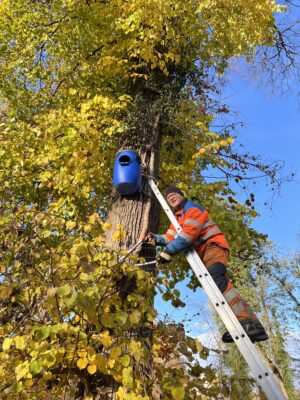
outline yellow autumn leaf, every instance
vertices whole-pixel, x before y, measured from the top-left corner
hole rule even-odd
[[[90,215],[88,220],[91,225],[95,224],[96,220],[100,219],[99,218],[98,214],[94,213],[95,214]]]
[[[113,368],[116,362],[116,360],[110,359],[111,360],[108,360],[106,365],[108,366],[106,367]]]
[[[32,379],[26,379],[24,383],[24,387],[29,388],[31,388],[32,387],[34,383]]]
[[[114,232],[112,236],[112,240],[114,241],[118,241],[123,240],[126,238],[126,232],[122,227],[120,224],[117,224],[116,230]]]
[[[121,354],[121,347],[119,346],[117,346],[113,348],[110,351],[110,357],[114,359],[120,356]]]
[[[99,246],[102,245],[103,241],[103,238],[99,236],[97,237],[95,237],[94,240],[95,244]]]
[[[185,395],[185,389],[182,387],[176,387],[178,388],[174,387],[176,388],[171,388],[171,392],[174,400],[183,400]]]
[[[219,142],[221,146],[226,146],[228,144],[227,140],[222,140]]]
[[[134,325],[136,325],[140,322],[141,318],[141,312],[138,310],[134,310],[130,316],[129,317],[129,321]]]
[[[137,362],[139,362],[142,356],[142,352],[141,343],[135,340],[131,340],[130,345],[130,352],[131,354]]]
[[[95,357],[94,364],[96,364],[98,369],[101,371],[105,371],[108,364],[108,362],[106,358],[102,355],[98,353]]]
[[[111,228],[111,224],[106,222],[102,225],[103,230],[109,230]]]
[[[81,350],[77,350],[77,355],[81,358],[86,358],[87,354],[87,350],[83,349]]]
[[[119,363],[125,367],[128,367],[130,363],[131,358],[130,357],[130,356],[126,354],[127,355],[123,355],[125,356],[119,358],[118,361]]]
[[[99,333],[99,338],[102,344],[107,348],[111,346],[111,345],[114,341],[113,337],[109,335],[109,331],[106,331],[100,334]]]
[[[47,296],[51,298],[52,297],[54,297],[57,292],[57,288],[52,287],[48,289],[47,290]]]
[[[97,366],[94,364],[90,365],[89,365],[87,369],[87,370],[89,373],[89,374],[93,375],[97,370]]]
[[[74,221],[67,221],[66,224],[66,228],[69,230],[71,230],[76,226],[76,222]]]
[[[92,229],[90,225],[85,225],[84,227],[84,231],[87,233],[91,231],[91,229]]]
[[[17,336],[13,339],[15,340],[15,345],[17,349],[24,350],[26,346],[25,341],[25,340],[24,336]]]
[[[0,299],[4,299],[10,295],[12,291],[12,288],[3,286],[1,287],[0,288]]]
[[[121,385],[118,389],[117,394],[116,392],[117,398],[117,400],[123,400],[125,398],[126,394],[126,393],[123,387]]]
[[[86,358],[80,358],[79,360],[78,358],[77,365],[80,368],[78,369],[83,369],[87,367],[88,363],[88,359]]]
[[[47,371],[46,370],[43,374],[43,379],[46,380],[52,379],[53,376],[51,372]]]
[[[124,368],[122,372],[122,384],[126,387],[132,387],[133,384],[132,369],[131,367],[126,367],[128,368]]]
[[[4,339],[2,347],[4,351],[8,350],[14,342],[14,339],[12,338],[8,338]]]
[[[24,377],[29,373],[29,363],[30,362],[26,361],[19,364],[17,365],[15,369],[15,372],[17,381],[18,381]]]

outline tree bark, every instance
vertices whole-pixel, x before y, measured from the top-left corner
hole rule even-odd
[[[151,231],[157,232],[159,224],[160,205],[148,183],[149,177],[157,179],[159,168],[159,156],[161,145],[162,134],[160,125],[161,119],[161,114],[154,105],[157,98],[151,98],[147,100],[144,98],[141,105],[137,109],[130,121],[132,128],[127,131],[121,139],[119,150],[132,150],[137,151],[141,159],[142,165],[142,186],[140,192],[130,196],[122,196],[115,191],[110,209],[107,215],[106,221],[112,226],[106,233],[106,246],[112,250],[117,251],[128,249],[138,241],[140,237]],[[143,326],[135,330],[128,331],[129,336],[136,336],[144,345],[148,350],[150,356],[148,362],[150,364],[144,366],[148,375],[152,375],[151,347],[153,331],[149,326]],[[136,283],[135,279],[124,275],[117,284],[120,297],[123,299],[136,288]],[[155,246],[148,243],[139,247],[136,252],[139,257],[143,257],[147,262],[155,260],[156,254]],[[126,232],[126,235],[124,239],[117,241],[113,241],[113,234],[119,223]],[[139,267],[153,274],[155,273],[155,264]],[[148,300],[154,305],[154,289],[149,294]],[[115,393],[113,389],[112,399],[114,399]]]
[[[139,237],[144,235],[149,231],[157,231],[159,224],[159,204],[148,183],[149,177],[156,179],[158,175],[159,161],[159,153],[161,142],[161,135],[159,123],[160,115],[158,112],[151,121],[143,121],[146,125],[143,130],[149,134],[143,135],[138,131],[125,140],[120,150],[128,149],[137,151],[141,157],[143,170],[142,183],[142,187],[140,192],[130,196],[123,196],[115,194],[115,199],[108,213],[106,221],[112,226],[106,235],[106,242],[108,247],[116,251],[123,249],[127,249],[138,241]],[[113,234],[119,223],[126,232],[126,237],[119,241],[113,241]],[[146,258],[147,261],[155,257],[154,248],[149,249],[149,244],[146,249],[145,245],[139,252],[139,255]],[[145,139],[148,144],[144,145]]]

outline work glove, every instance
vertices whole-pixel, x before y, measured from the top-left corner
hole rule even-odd
[[[140,240],[143,240],[144,243],[148,243],[152,245],[155,245],[155,238],[153,233],[152,232],[148,232],[147,234],[146,232],[146,235],[140,237]]]
[[[166,248],[156,257],[157,264],[165,264],[170,262],[171,261],[171,257],[172,255],[170,251]]]

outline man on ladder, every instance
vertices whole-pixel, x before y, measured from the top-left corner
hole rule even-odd
[[[171,261],[171,257],[176,254],[187,250],[193,245],[210,274],[232,310],[252,342],[257,342],[269,339],[264,328],[253,311],[250,306],[239,294],[232,284],[228,277],[227,270],[227,262],[230,249],[223,233],[219,230],[217,226],[209,217],[208,213],[201,206],[186,199],[182,191],[175,186],[172,185],[167,188],[167,201],[176,211],[175,216],[181,227],[182,231],[178,235],[172,223],[165,235],[151,233],[147,234],[147,238],[153,238],[156,245],[161,245],[166,246],[157,259],[159,263],[167,263]],[[234,341],[229,332],[225,332],[222,337],[223,342],[229,343]]]

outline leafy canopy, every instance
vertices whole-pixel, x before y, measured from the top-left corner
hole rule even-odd
[[[25,398],[43,398],[51,392],[52,398],[79,395],[93,396],[98,387],[107,387],[115,382],[119,384],[118,399],[149,399],[154,392],[163,394],[165,399],[186,400],[200,391],[212,396],[220,390],[209,367],[203,370],[196,362],[193,354],[205,352],[197,341],[184,341],[175,351],[176,334],[157,331],[158,338],[153,345],[155,379],[145,372],[150,357],[143,339],[132,337],[131,332],[150,327],[156,315],[148,296],[154,283],[152,278],[129,263],[119,264],[115,255],[104,248],[103,239],[107,226],[105,216],[111,201],[111,166],[121,138],[128,134],[142,102],[152,110],[161,110],[163,142],[161,156],[160,180],[167,184],[171,177],[192,194],[200,194],[230,238],[238,232],[242,242],[236,244],[236,249],[252,241],[255,235],[247,225],[256,212],[243,205],[236,204],[234,220],[228,195],[233,195],[222,181],[205,186],[198,172],[207,166],[229,168],[231,163],[219,155],[223,152],[230,154],[233,140],[228,132],[220,133],[210,130],[214,116],[214,105],[208,94],[214,89],[213,76],[224,71],[230,58],[239,56],[254,57],[256,46],[272,44],[274,32],[274,12],[281,10],[273,1],[213,0],[194,1],[158,0],[110,1],[82,0],[33,1],[5,0],[0,2],[0,100],[1,110],[0,133],[0,202],[1,283],[0,294],[1,343],[0,362],[1,391],[8,395],[19,393]],[[171,343],[177,356],[184,359],[190,374],[167,365]],[[137,282],[136,288],[124,298],[119,286],[124,274]],[[120,241],[125,234],[120,227],[114,238]],[[186,271],[177,271],[177,278],[183,279]],[[169,294],[165,297],[178,299],[178,293]],[[150,93],[155,93],[154,101],[149,101]]]

